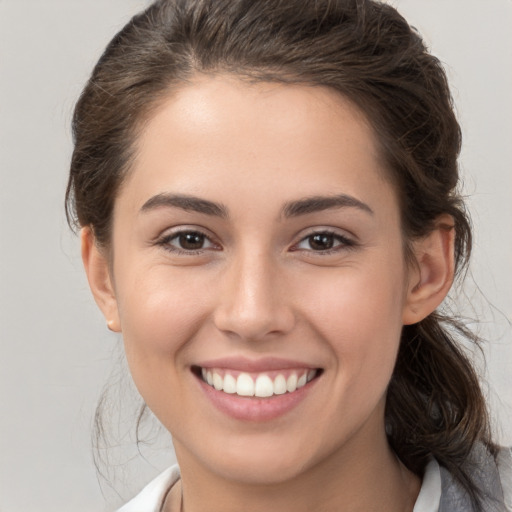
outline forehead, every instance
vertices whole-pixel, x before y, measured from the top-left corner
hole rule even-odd
[[[373,130],[360,110],[338,93],[325,87],[268,83],[250,83],[228,76],[200,77],[168,95],[153,113],[139,137],[134,165],[125,185],[138,195],[139,205],[152,194],[177,191],[184,194],[227,196],[234,193],[248,193],[258,187],[266,187],[269,195],[281,194],[281,201],[293,200],[297,196],[324,194],[329,188],[332,193],[359,193],[355,189],[369,182],[386,183],[386,177]]]
[[[256,144],[262,142],[256,138],[266,133],[270,137],[287,133],[290,144],[299,138],[308,138],[317,146],[322,140],[327,148],[331,142],[340,143],[340,137],[348,138],[352,134],[350,142],[359,145],[364,144],[367,150],[374,150],[376,139],[370,124],[363,113],[349,100],[333,89],[321,86],[264,82],[250,82],[230,75],[200,76],[170,92],[153,111],[139,142],[139,146],[150,143],[155,134],[164,128],[184,140],[188,137],[198,142],[202,135],[210,139],[215,135],[225,136],[221,129],[233,129],[239,138],[248,133]],[[350,130],[338,130],[348,124],[352,125]]]

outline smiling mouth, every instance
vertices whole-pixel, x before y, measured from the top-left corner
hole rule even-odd
[[[295,392],[322,374],[322,369],[290,369],[279,371],[261,372],[253,373],[217,368],[210,368],[192,367],[193,373],[205,383],[216,390],[229,394],[244,397],[251,397],[266,398],[278,395],[290,394]]]

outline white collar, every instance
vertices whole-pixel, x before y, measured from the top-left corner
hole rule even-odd
[[[432,458],[426,466],[422,484],[419,494],[414,507],[413,512],[438,512],[440,503],[442,487],[441,484],[441,475],[439,466],[436,460]]]
[[[162,473],[155,479],[148,484],[136,497],[122,507],[116,512],[161,512],[164,501],[170,489],[180,478],[180,472],[178,466],[174,465]]]

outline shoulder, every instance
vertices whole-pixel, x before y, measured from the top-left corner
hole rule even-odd
[[[491,512],[512,512],[512,452],[510,448],[501,448],[496,457],[492,456],[483,445],[478,445],[473,451],[471,464],[468,463],[468,468],[473,480],[482,490],[484,510]],[[468,512],[473,510],[469,496],[461,486],[445,468],[440,468],[441,475],[442,491],[439,512],[455,512],[460,511]]]
[[[178,466],[176,465],[169,468],[152,481],[136,496],[116,512],[160,512],[164,501],[167,494],[171,488],[180,478],[180,472]]]
[[[504,501],[507,512],[512,510],[512,448],[502,448],[500,451],[496,459],[504,496]]]

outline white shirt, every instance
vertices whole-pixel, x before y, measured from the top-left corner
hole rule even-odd
[[[180,474],[178,466],[172,466],[147,485],[138,495],[120,509],[117,512],[161,512],[164,501],[170,489],[180,479]],[[438,512],[441,495],[441,477],[438,463],[433,458],[427,465],[424,476],[421,489],[414,507],[413,512]]]

